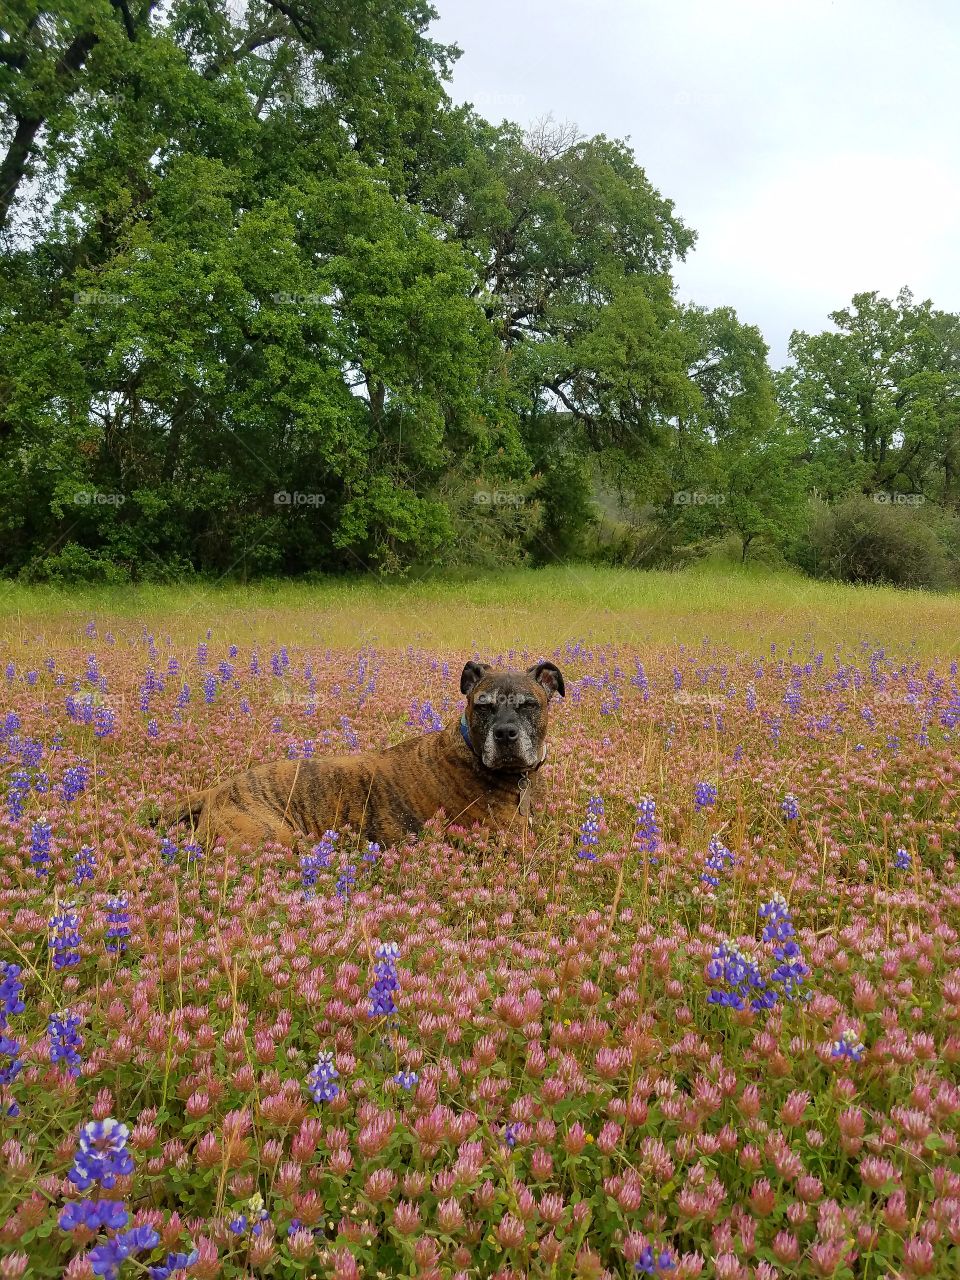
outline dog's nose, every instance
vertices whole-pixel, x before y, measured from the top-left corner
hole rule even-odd
[[[495,741],[499,744],[514,743],[519,736],[519,729],[514,725],[507,724],[494,727],[493,734]]]

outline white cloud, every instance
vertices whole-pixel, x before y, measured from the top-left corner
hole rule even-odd
[[[510,117],[525,123],[545,114],[575,121],[586,131],[631,138],[639,162],[699,236],[698,246],[676,274],[681,295],[709,305],[729,304],[762,329],[779,364],[792,328],[818,329],[861,288],[892,294],[904,284],[941,307],[960,311],[960,133],[960,7],[948,0],[552,0],[434,0],[441,14],[435,33],[465,49],[452,81],[455,98],[472,101],[490,118]]]

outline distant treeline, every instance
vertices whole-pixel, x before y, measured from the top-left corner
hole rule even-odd
[[[443,85],[458,51],[429,38],[433,10],[417,0],[254,0],[250,2],[81,0],[49,9],[14,0],[0,45],[0,572],[51,581],[401,569],[414,564],[511,563],[590,555],[636,565],[677,563],[726,537],[745,555],[785,556],[813,572],[945,586],[956,581],[960,539],[954,514],[960,494],[960,319],[911,298],[859,294],[824,334],[793,334],[790,369],[772,374],[761,334],[732,311],[678,304],[671,274],[696,237],[648,180],[627,144],[547,121],[528,132],[452,104]]]

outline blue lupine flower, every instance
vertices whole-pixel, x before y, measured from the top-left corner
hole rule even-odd
[[[94,1274],[108,1280],[118,1280],[121,1264],[134,1254],[151,1250],[156,1247],[160,1239],[159,1235],[153,1227],[145,1225],[118,1234],[110,1240],[91,1249],[88,1255]]]
[[[418,729],[424,732],[440,732],[443,728],[443,721],[428,699],[421,703],[415,699],[411,704],[406,723],[408,727]]]
[[[510,1150],[515,1147],[520,1126],[519,1123],[509,1123],[504,1126],[504,1143]]]
[[[339,1087],[335,1082],[339,1077],[339,1073],[333,1065],[333,1055],[328,1052],[321,1052],[315,1065],[307,1076],[307,1088],[315,1102],[330,1101],[340,1093]]]
[[[798,989],[810,972],[803,961],[800,949],[795,940],[795,932],[786,900],[779,894],[774,894],[771,900],[759,908],[759,916],[767,921],[762,934],[763,940],[776,943],[773,952],[777,965],[771,974],[771,982],[781,986],[784,994],[788,999],[794,999],[799,994]]]
[[[318,844],[314,846],[310,853],[301,856],[301,884],[306,897],[312,896],[317,883],[320,870],[330,867],[335,850],[334,846],[338,838],[338,833],[333,830],[326,830]]]
[[[80,963],[80,954],[81,936],[79,930],[79,920],[76,910],[68,904],[59,913],[52,916],[48,923],[48,944],[53,956],[54,969],[59,971]]]
[[[51,1013],[48,1020],[48,1035],[50,1046],[50,1060],[53,1065],[62,1062],[66,1064],[68,1075],[76,1079],[80,1074],[80,1050],[83,1046],[83,1039],[78,1032],[81,1022],[80,1016],[68,1008],[60,1013]]]
[[[188,841],[183,846],[183,851],[186,855],[187,864],[190,865],[203,860],[204,855],[204,851],[202,846],[194,841]]]
[[[231,1232],[238,1235],[243,1234],[247,1231],[248,1223],[246,1215],[241,1214],[229,1221],[228,1227]]]
[[[162,861],[168,865],[173,864],[176,860],[178,849],[176,842],[166,835],[162,838],[160,846],[160,854]]]
[[[176,703],[177,708],[184,708],[190,701],[191,693],[188,685],[184,682],[177,696]]]
[[[377,962],[374,967],[376,979],[369,993],[371,1017],[390,1016],[398,1010],[392,994],[399,988],[396,959],[399,955],[399,946],[395,943],[380,943],[376,951]]]
[[[44,747],[42,742],[28,738],[23,740],[19,747],[20,760],[23,767],[27,769],[36,768],[42,760],[44,752]]]
[[[655,1255],[653,1247],[647,1244],[641,1252],[639,1257],[634,1264],[634,1272],[640,1275],[655,1276],[674,1269],[676,1265],[674,1260],[669,1251],[664,1250],[659,1255]]]
[[[716,987],[709,992],[707,999],[709,1003],[742,1010],[748,1007],[755,1011],[771,1008],[777,999],[777,992],[768,988],[754,959],[739,949],[734,943],[725,941],[715,949],[706,971],[708,979],[712,982],[725,984],[726,990]]]
[[[207,673],[204,677],[204,700],[207,705],[211,705],[214,701],[217,688],[217,678],[211,673]]]
[[[51,846],[52,830],[48,822],[44,819],[38,819],[31,826],[31,856],[30,860],[35,870],[35,875],[39,878],[45,877],[49,874],[50,850]]]
[[[418,1082],[419,1078],[416,1072],[408,1070],[401,1070],[392,1079],[404,1089],[410,1091]]]
[[[799,806],[796,797],[791,793],[787,793],[784,797],[781,803],[781,808],[783,816],[786,821],[796,821],[799,817]]]
[[[718,794],[716,786],[712,783],[705,781],[698,781],[695,787],[694,802],[696,813],[712,807],[716,804]]]
[[[788,688],[784,696],[783,700],[792,715],[796,715],[799,711],[801,705],[802,699],[801,689],[798,681],[794,681]]]
[[[81,1192],[96,1184],[112,1190],[118,1177],[126,1176],[133,1172],[133,1159],[127,1149],[129,1133],[128,1127],[111,1117],[101,1120],[91,1121],[84,1125],[80,1135],[79,1148],[67,1177]]]
[[[362,856],[362,861],[374,864],[377,862],[381,850],[379,844],[375,842],[368,842],[367,846],[367,850]]]
[[[106,934],[106,948],[108,952],[119,953],[126,950],[126,938],[130,935],[129,920],[129,912],[126,894],[121,893],[107,898],[105,912],[108,922],[108,928]]]
[[[661,833],[656,814],[656,801],[650,797],[642,797],[637,804],[636,826],[634,837],[634,846],[641,851],[653,854],[657,851],[661,837]]]
[[[147,1270],[151,1280],[167,1280],[172,1273],[188,1268],[199,1259],[199,1252],[195,1249],[189,1253],[183,1252],[169,1253],[164,1264],[148,1266]]]
[[[159,727],[156,719],[150,719],[147,724],[147,735],[151,738],[155,738],[159,736]]]
[[[600,823],[604,816],[604,802],[602,796],[592,796],[588,802],[585,820],[580,828],[578,857],[587,860],[596,860],[594,849],[598,842],[598,835]]]
[[[734,855],[722,843],[717,836],[712,836],[708,846],[708,854],[705,860],[706,871],[699,878],[713,888],[719,887],[720,881],[719,877],[726,869],[726,864],[734,865],[735,861]]]
[[[64,772],[61,784],[64,799],[67,804],[71,803],[85,791],[88,778],[87,766],[82,762],[67,768]]]
[[[340,716],[340,723],[344,739],[350,751],[359,749],[359,739],[352,727],[348,716]]]
[[[59,1216],[58,1223],[63,1231],[73,1231],[80,1227],[86,1227],[92,1231],[96,1232],[103,1228],[110,1230],[121,1230],[130,1218],[123,1201],[86,1199],[75,1202],[68,1202]]]
[[[910,853],[906,850],[902,848],[897,848],[894,859],[894,867],[898,870],[909,870],[911,866],[912,861]]]
[[[93,850],[88,846],[82,846],[79,851],[75,853],[73,858],[74,866],[73,881],[74,885],[79,886],[86,880],[91,880],[95,879],[96,861]]]
[[[94,733],[97,738],[105,738],[111,735],[115,729],[116,717],[115,712],[109,707],[105,705],[100,705],[95,710],[93,719]]]
[[[24,799],[29,792],[31,785],[30,774],[24,770],[17,770],[12,773],[9,779],[7,801],[11,821],[17,821],[22,817],[24,805]]]
[[[862,1058],[865,1048],[864,1044],[860,1041],[856,1033],[852,1029],[848,1029],[842,1033],[839,1040],[835,1041],[832,1046],[831,1054],[832,1058],[845,1058],[858,1063]]]
[[[208,656],[208,646],[204,643],[200,642],[197,647],[197,665],[202,666],[206,663]]]
[[[18,1015],[24,1011],[25,1005],[22,999],[23,983],[20,977],[22,971],[20,967],[12,963],[0,962],[0,1030],[6,1029],[9,1018]]]
[[[356,867],[352,864],[344,867],[337,881],[335,891],[338,898],[342,901],[348,901],[351,893],[355,885],[356,877]]]
[[[17,965],[0,961],[0,1088],[7,1086],[13,1081],[22,1069],[20,1058],[20,1042],[7,1034],[9,1027],[9,1019],[18,1015],[24,1011],[25,1005],[22,999],[23,983],[20,977],[21,969]],[[15,1115],[16,1110],[8,1110],[8,1114]]]

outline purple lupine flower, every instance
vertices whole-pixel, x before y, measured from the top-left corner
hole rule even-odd
[[[339,1086],[334,1082],[339,1078],[339,1073],[333,1065],[333,1058],[330,1052],[321,1052],[315,1065],[307,1076],[307,1088],[315,1102],[330,1101],[340,1093]]]
[[[784,819],[789,822],[798,820],[799,816],[799,806],[796,797],[791,793],[787,793],[784,797],[781,803],[781,809]]]
[[[148,1266],[147,1270],[150,1280],[167,1280],[173,1273],[187,1269],[199,1259],[199,1251],[195,1249],[189,1252],[168,1253],[166,1260],[163,1264]]]
[[[707,781],[697,781],[695,788],[694,800],[696,812],[701,812],[706,809],[713,807],[716,803],[718,795],[716,786],[712,783]]]
[[[331,830],[327,830],[318,844],[314,846],[309,854],[302,855],[300,860],[301,870],[301,885],[306,897],[313,896],[317,883],[320,870],[330,867],[335,850],[334,846],[338,838],[338,832]]]
[[[129,919],[129,912],[126,894],[122,893],[108,897],[106,904],[105,912],[108,922],[108,928],[106,934],[106,951],[113,953],[120,953],[126,950],[126,938],[130,936]]]
[[[705,860],[706,871],[699,878],[713,888],[719,887],[720,881],[719,877],[726,869],[727,862],[732,867],[735,862],[734,855],[722,843],[715,834],[711,839],[708,846],[708,854]]]
[[[351,864],[345,866],[337,881],[335,891],[337,898],[347,903],[356,881],[356,866]]]
[[[154,1249],[159,1242],[160,1238],[156,1230],[147,1224],[118,1234],[111,1239],[92,1248],[88,1255],[95,1275],[100,1276],[107,1280],[118,1280],[121,1264],[128,1258],[138,1253]]]
[[[851,1029],[847,1029],[842,1034],[840,1038],[832,1044],[831,1054],[832,1058],[845,1058],[855,1062],[860,1062],[865,1051],[865,1045],[860,1041],[856,1032]]]
[[[661,832],[656,815],[656,801],[650,797],[642,797],[637,804],[637,812],[635,832],[633,843],[640,851],[655,854],[658,848],[661,837]]]
[[[732,942],[724,941],[714,951],[706,971],[707,977],[711,982],[724,985],[712,988],[707,996],[708,1003],[742,1010],[748,1007],[756,1011],[774,1006],[778,994],[767,986],[753,957],[742,951]]]
[[[24,799],[30,790],[31,784],[30,774],[24,770],[16,770],[10,776],[8,787],[7,802],[11,821],[17,821],[22,817],[24,806]]]
[[[53,914],[48,923],[48,944],[53,956],[54,969],[58,971],[79,964],[81,940],[78,914],[71,904],[63,906],[59,914]]]
[[[50,850],[51,846],[52,830],[48,822],[44,819],[38,819],[32,824],[30,845],[31,851],[30,861],[34,867],[36,878],[44,878],[49,874]]]
[[[771,974],[771,982],[781,987],[784,995],[791,1000],[797,997],[799,988],[809,973],[797,943],[788,905],[782,895],[775,893],[769,902],[760,907],[759,916],[767,921],[762,933],[763,941],[775,943],[773,954],[778,964]]]
[[[118,1178],[133,1173],[133,1159],[127,1149],[129,1134],[128,1127],[111,1117],[88,1122],[81,1131],[78,1150],[75,1156],[74,1163],[67,1176],[70,1182],[81,1191],[85,1191],[95,1184],[112,1190]]]
[[[7,1034],[10,1018],[17,1016],[25,1010],[25,1004],[22,998],[23,986],[20,967],[12,963],[0,962],[0,1088],[7,1086],[13,1081],[22,1069],[20,1058],[20,1042]],[[17,1114],[14,1110],[8,1114]]]
[[[85,791],[88,779],[88,772],[85,764],[81,762],[76,765],[68,767],[64,772],[61,782],[61,787],[64,800],[68,804],[73,802]]]
[[[380,943],[376,951],[377,962],[374,967],[376,979],[369,993],[370,1006],[369,1015],[373,1017],[391,1016],[398,1011],[393,994],[399,987],[396,963],[396,959],[399,955],[399,946],[395,943]]]
[[[94,733],[97,738],[107,738],[114,732],[116,721],[116,715],[112,708],[105,705],[100,705],[95,708],[93,719]]]
[[[96,860],[93,850],[88,846],[82,846],[78,852],[74,854],[74,871],[72,879],[74,885],[79,886],[86,880],[95,880]]]
[[[910,870],[912,862],[910,853],[906,850],[902,848],[897,848],[894,859],[894,868],[898,870]]]
[[[76,1079],[80,1074],[80,1050],[83,1046],[83,1039],[79,1032],[82,1018],[69,1008],[58,1013],[49,1014],[48,1031],[50,1061],[54,1065],[61,1062],[65,1063],[68,1075]]]
[[[130,1218],[123,1201],[91,1199],[67,1202],[58,1219],[58,1224],[63,1231],[73,1231],[80,1227],[85,1227],[95,1232],[103,1228],[111,1230],[121,1230]]]
[[[588,802],[585,819],[580,829],[578,853],[578,858],[586,860],[595,860],[597,856],[594,849],[598,842],[598,835],[600,824],[604,816],[604,802],[602,796],[592,796]]]

